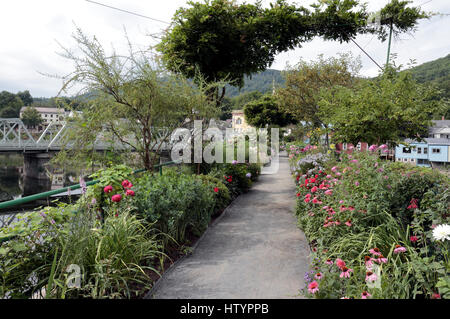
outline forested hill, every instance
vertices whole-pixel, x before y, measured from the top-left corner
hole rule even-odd
[[[447,56],[428,62],[422,64],[414,67],[409,70],[417,81],[423,83],[428,82],[432,82],[436,83],[439,88],[443,91],[443,96],[450,99],[450,53]]]
[[[259,73],[253,74],[251,78],[246,76],[244,81],[244,85],[239,92],[239,88],[235,87],[227,86],[226,91],[226,97],[233,97],[243,93],[254,91],[258,91],[264,93],[272,92],[273,82],[277,86],[284,85],[284,80],[281,74],[281,71],[273,69],[268,69]]]

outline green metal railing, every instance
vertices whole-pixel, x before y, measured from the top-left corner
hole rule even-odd
[[[73,190],[81,188],[80,184],[76,184],[67,187],[31,195],[25,197],[3,202],[0,202],[0,209],[2,209],[24,204],[30,202],[37,200],[42,199],[71,190]],[[156,165],[153,167],[159,169],[159,174],[162,175],[162,170],[163,166],[166,166],[174,164],[179,164],[181,161],[172,161]],[[93,181],[86,182],[86,186],[90,186],[95,184],[99,182],[99,180],[91,180]],[[140,169],[133,172],[135,174],[145,171],[147,169]]]

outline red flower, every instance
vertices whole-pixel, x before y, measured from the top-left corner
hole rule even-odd
[[[115,194],[117,195],[113,195],[111,199],[113,202],[120,202],[122,198],[123,197],[119,194]]]
[[[122,186],[125,188],[131,188],[133,186],[128,180],[124,180],[122,183]]]
[[[232,182],[232,178],[228,178],[227,180],[228,182]]]
[[[219,192],[219,188],[217,187],[215,187],[214,190],[215,193],[218,193]]]
[[[133,196],[131,197],[135,196],[135,192],[133,190],[129,189],[126,190],[126,195],[129,196]]]
[[[111,185],[107,185],[109,186],[104,187],[104,192],[107,193],[111,192],[113,189]]]
[[[418,241],[418,237],[416,236],[410,236],[410,241],[413,242],[417,242]]]
[[[299,193],[296,194],[297,198],[298,197],[302,195]]]

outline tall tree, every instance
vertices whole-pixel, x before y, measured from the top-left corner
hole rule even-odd
[[[2,91],[1,93],[0,91],[0,117],[13,118],[18,118],[19,116],[21,107],[24,105],[21,99],[15,94],[6,91]]]
[[[244,112],[247,123],[251,125],[259,128],[268,126],[273,127],[284,127],[290,124],[294,121],[293,117],[280,108],[279,104],[276,98],[271,95],[264,95],[261,99],[254,101],[250,102],[244,106]]]
[[[74,118],[71,129],[65,139],[66,143],[71,143],[74,150],[82,154],[92,152],[95,141],[100,135],[105,143],[112,143],[113,148],[119,144],[128,146],[130,151],[136,151],[140,157],[142,165],[147,169],[152,170],[160,153],[163,143],[167,141],[174,129],[185,126],[188,118],[193,120],[199,117],[207,117],[213,108],[201,89],[193,86],[186,78],[169,73],[159,66],[154,56],[147,52],[134,52],[131,45],[128,57],[113,52],[109,55],[98,41],[85,35],[81,30],[77,29],[74,38],[84,55],[80,56],[74,55],[70,50],[66,50],[64,56],[73,62],[75,70],[65,80],[63,90],[73,84],[80,84],[85,92],[94,92],[95,96],[90,102],[88,107],[84,108],[82,116]],[[60,158],[67,158],[64,154]]]
[[[431,124],[432,115],[439,107],[439,102],[433,99],[435,93],[433,88],[419,84],[414,80],[409,72],[396,73],[396,69],[389,67],[381,76],[373,80],[361,81],[354,89],[338,86],[321,92],[320,113],[323,118],[332,125],[334,133],[333,137],[338,142],[346,142],[355,145],[359,142],[366,142],[370,144],[376,144],[387,143],[396,144],[406,138],[420,139],[428,134],[428,128]]]
[[[26,90],[22,92],[18,92],[17,95],[23,102],[24,105],[27,106],[32,105],[33,101],[33,99],[29,91],[27,90]]]
[[[287,112],[291,114],[298,122],[305,122],[306,126],[314,128],[328,128],[328,124],[319,112],[319,108],[320,90],[330,88],[336,85],[351,87],[358,81],[357,75],[361,67],[360,61],[354,58],[349,54],[343,54],[338,57],[333,57],[325,59],[321,54],[316,61],[307,62],[302,60],[296,65],[292,67],[288,67],[284,74],[286,80],[285,87],[277,89],[276,94],[280,102],[281,107]]]
[[[368,12],[355,0],[335,0],[321,1],[312,10],[288,4],[285,0],[278,0],[268,8],[263,8],[261,3],[238,5],[235,1],[225,0],[208,0],[203,3],[189,1],[190,8],[179,9],[173,18],[172,27],[164,36],[157,48],[163,55],[163,60],[169,69],[191,78],[199,71],[207,82],[212,81],[226,80],[239,87],[243,85],[244,76],[264,70],[273,63],[276,54],[291,49],[318,36],[333,40],[348,41],[359,33],[372,32],[367,26]],[[217,88],[209,94],[219,103],[224,97],[226,87]]]
[[[33,107],[28,107],[23,111],[22,116],[22,122],[26,125],[31,127],[35,127],[43,122],[43,120],[39,112]]]

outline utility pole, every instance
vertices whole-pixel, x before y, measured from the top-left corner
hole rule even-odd
[[[390,55],[391,43],[393,28],[393,22],[391,17],[390,28],[390,30],[388,44],[388,49],[387,56],[386,67],[388,66],[389,62]]]

